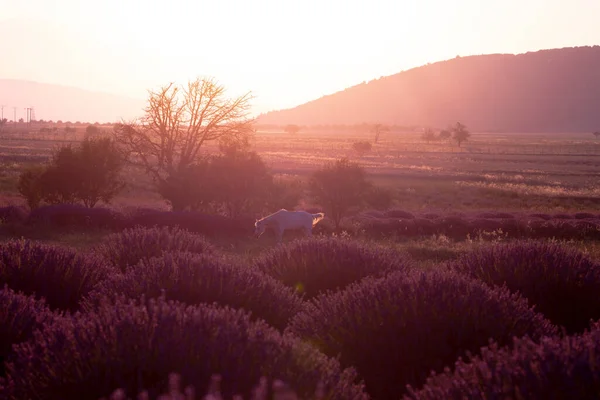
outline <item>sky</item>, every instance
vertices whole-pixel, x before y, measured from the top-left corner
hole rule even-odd
[[[196,77],[213,77],[227,88],[230,97],[252,91],[254,114],[276,109],[289,108],[360,83],[426,64],[461,56],[496,53],[521,53],[543,49],[600,44],[600,0],[363,0],[173,0],[165,1],[143,0],[0,0],[0,78],[21,79],[65,85],[146,99],[148,90],[173,82],[183,84]]]

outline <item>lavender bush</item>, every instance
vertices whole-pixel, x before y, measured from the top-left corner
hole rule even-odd
[[[21,291],[28,295],[32,295],[38,298],[44,298],[51,309],[70,310],[77,310],[80,300],[90,292],[101,281],[115,271],[96,256],[80,254],[75,250],[57,245],[50,245],[21,239],[0,243],[0,285],[7,284],[11,289]]]
[[[54,316],[43,300],[37,300],[31,296],[27,296],[22,293],[16,292],[9,288],[5,285],[0,291],[0,377],[4,375],[4,361],[12,353],[12,345],[28,340],[33,336],[33,332],[53,320]]]
[[[381,246],[365,244],[354,240],[328,237],[330,238],[311,238],[297,240],[270,250],[265,253],[255,261],[255,267],[286,285],[292,287],[307,298],[311,298],[322,292],[340,289],[351,283],[371,275],[382,275],[391,271],[404,270],[413,266],[409,258],[404,255]]]
[[[250,236],[254,228],[254,219],[245,217],[235,218],[230,218],[219,215],[188,211],[175,212],[144,208],[140,208],[127,215],[128,227],[142,226],[149,227],[157,226],[162,227],[177,227],[209,237],[222,236],[229,237]]]
[[[193,384],[183,387],[183,381],[179,373],[169,373],[167,391],[155,398],[159,400],[171,399],[200,400],[226,400],[221,394],[222,392],[221,385],[222,377],[218,374],[213,374],[207,388],[206,388],[202,397],[195,397],[203,391],[197,390]],[[243,400],[244,398],[252,400],[300,400],[296,392],[287,384],[280,380],[270,380],[266,377],[261,377],[252,391],[251,397],[236,396],[231,399],[238,400]],[[313,400],[325,400],[326,393],[323,389],[322,385],[319,384],[316,389],[314,395],[309,398]],[[110,400],[126,400],[127,398],[123,389],[117,389],[110,395]],[[143,391],[138,394],[138,399],[150,400],[150,397],[147,391]],[[105,397],[98,400],[107,400]]]
[[[481,350],[481,355],[471,356],[468,362],[460,360],[456,362],[453,373],[449,369],[428,379],[426,385],[419,390],[409,388],[405,400],[469,399],[478,400],[525,399],[543,399],[552,400],[567,399],[590,400],[598,399],[600,389],[600,323],[595,323],[590,330],[583,334],[563,337],[548,337],[536,342],[528,338],[515,338],[512,346],[500,347],[496,342]]]
[[[3,207],[0,207],[0,224],[10,224],[21,223],[26,220],[27,216],[27,212],[21,207],[13,206],[7,206]]]
[[[86,299],[84,309],[93,309],[103,298],[123,294],[130,298],[139,298],[142,294],[149,298],[159,297],[163,293],[169,299],[180,301],[191,305],[204,302],[209,303],[215,302],[252,311],[253,317],[262,318],[275,327],[281,329],[285,328],[290,318],[298,312],[303,306],[302,300],[289,288],[265,274],[242,265],[236,265],[213,256],[188,253],[164,253],[162,256],[142,261],[127,270],[126,274],[116,274],[104,283]]]
[[[96,252],[109,262],[124,272],[128,266],[133,266],[141,260],[147,260],[153,257],[161,256],[165,252],[176,252],[183,251],[201,254],[215,254],[216,250],[212,244],[202,236],[188,232],[177,227],[137,227],[112,234],[106,237],[100,245],[95,248]]]
[[[554,335],[558,330],[539,313],[528,307],[525,299],[504,289],[492,289],[483,283],[449,271],[428,271],[396,272],[384,278],[368,278],[339,292],[319,296],[308,303],[303,310],[291,320],[288,331],[313,344],[330,356],[339,356],[343,366],[354,366],[364,379],[368,392],[376,399],[396,399],[403,393],[406,384],[418,385],[423,383],[431,370],[440,370],[453,362],[466,351],[476,351],[492,337],[503,345],[516,336],[528,335],[536,339],[544,335]]]
[[[535,305],[537,311],[542,313],[554,323],[562,326],[570,333],[580,332],[589,326],[590,319],[600,319],[600,265],[576,249],[571,249],[556,243],[531,241],[527,240],[505,244],[497,244],[475,250],[448,264],[450,268],[480,280],[491,285],[505,285],[512,291],[518,291],[529,300],[530,305]]]
[[[53,228],[70,229],[107,229],[118,230],[124,228],[126,221],[123,215],[111,209],[101,207],[89,208],[79,204],[55,204],[40,207],[33,210],[28,217],[26,223],[32,225],[45,225]]]
[[[11,399],[65,399],[98,398],[109,395],[115,388],[122,388],[131,395],[147,389],[149,395],[154,396],[164,387],[167,374],[177,369],[185,381],[197,383],[197,387],[206,387],[212,374],[217,373],[223,377],[223,396],[230,397],[235,394],[247,396],[261,376],[268,376],[286,381],[304,395],[314,393],[319,382],[323,383],[331,399],[368,399],[353,370],[342,370],[337,362],[290,335],[283,335],[262,321],[252,321],[244,311],[210,305],[187,306],[161,298],[157,299],[108,303],[94,312],[61,319],[47,328],[44,333],[35,332],[33,340],[14,346],[15,358],[7,363],[7,379],[1,397]]]

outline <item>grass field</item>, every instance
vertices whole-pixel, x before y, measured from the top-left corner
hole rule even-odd
[[[348,157],[365,167],[372,181],[392,189],[394,194],[394,208],[412,212],[433,212],[442,213],[495,211],[513,213],[533,212],[554,214],[584,212],[599,213],[600,206],[600,141],[591,134],[570,134],[472,133],[472,137],[459,148],[454,142],[423,142],[419,132],[395,131],[383,133],[370,152],[360,155],[351,148],[354,142],[364,140],[372,141],[373,134],[353,131],[330,131],[311,129],[292,135],[276,129],[258,129],[252,145],[276,175],[305,178],[314,170],[328,161]],[[16,190],[18,175],[24,166],[47,160],[58,146],[83,140],[86,125],[80,125],[74,133],[5,132],[0,143],[0,206],[24,204]],[[149,207],[166,210],[167,206],[154,191],[148,177],[141,171],[128,167],[126,172],[129,184],[110,206],[118,210],[128,210],[140,207]],[[24,232],[25,236],[81,246],[94,242],[102,232],[78,232],[64,236],[50,230],[46,232]],[[245,253],[258,251],[256,242],[238,243],[222,243],[225,249]],[[415,238],[415,245],[410,244],[410,239],[403,238],[396,243],[414,249],[421,248],[421,238]],[[209,144],[204,151],[217,152],[216,144]],[[299,206],[311,207],[310,199],[303,199]],[[595,244],[585,246],[594,248]]]

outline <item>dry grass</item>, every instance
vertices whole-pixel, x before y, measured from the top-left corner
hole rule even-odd
[[[372,140],[372,134],[348,130],[342,131],[306,130],[294,135],[275,130],[259,130],[253,141],[254,147],[276,174],[286,174],[304,177],[327,161],[348,157],[361,163],[367,170],[375,182],[392,188],[396,195],[396,205],[406,210],[487,210],[557,212],[600,211],[600,171],[596,167],[600,161],[600,141],[591,134],[498,134],[473,132],[471,139],[460,148],[449,142],[424,143],[416,132],[385,132],[369,153],[359,156],[352,148],[353,143],[360,140]],[[81,140],[86,129],[82,124],[74,134],[32,132],[3,134],[0,146],[0,190],[5,198],[15,201],[18,174],[25,165],[46,160],[56,146]],[[141,169],[128,168],[126,173],[131,183],[113,203],[119,209],[142,206],[147,207],[166,207],[153,190],[151,182]],[[217,145],[211,143],[204,151],[217,152]]]

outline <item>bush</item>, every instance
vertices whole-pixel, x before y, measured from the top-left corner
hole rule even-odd
[[[27,224],[36,225],[45,224],[53,228],[74,229],[95,229],[99,228],[110,229],[121,229],[125,224],[125,220],[123,216],[116,211],[106,208],[90,208],[76,204],[56,204],[40,207],[31,212],[27,220]]]
[[[124,272],[128,266],[133,266],[141,260],[148,260],[153,257],[161,256],[165,252],[176,252],[183,251],[201,254],[216,254],[216,248],[203,237],[175,227],[137,227],[107,236],[95,250],[106,260]]]
[[[212,373],[220,373],[223,380],[223,395],[229,397],[238,393],[246,396],[262,375],[285,380],[304,395],[314,392],[319,380],[324,382],[332,399],[367,399],[352,370],[342,371],[336,361],[328,358],[310,346],[289,335],[282,335],[262,321],[252,322],[246,312],[209,305],[187,306],[160,298],[146,301],[130,301],[120,300],[102,307],[95,312],[62,319],[51,325],[44,333],[36,332],[34,340],[15,346],[15,359],[7,364],[7,381],[4,395],[10,398],[74,399],[103,397],[118,387],[133,395],[144,389],[153,397],[167,384],[164,380],[169,372],[177,370],[185,381],[194,382],[196,387],[206,387]]]
[[[403,392],[406,384],[418,385],[423,383],[431,370],[439,370],[452,363],[466,351],[476,351],[492,338],[505,345],[514,336],[528,335],[536,339],[557,333],[557,329],[539,313],[535,313],[519,295],[509,293],[507,289],[492,289],[482,283],[449,271],[434,270],[429,272],[415,271],[410,273],[398,272],[379,279],[370,278],[336,293],[320,296],[306,305],[304,310],[291,320],[288,331],[313,344],[330,356],[339,356],[342,366],[354,366],[365,381],[368,392],[376,399],[398,398]]]
[[[512,291],[518,291],[529,300],[530,304],[554,323],[563,326],[570,333],[581,332],[589,325],[590,319],[600,319],[600,265],[577,250],[564,247],[557,243],[528,241],[521,241],[516,243],[500,244],[478,249],[464,255],[457,260],[449,264],[450,268],[478,279],[490,285],[505,285]]]
[[[600,323],[595,323],[590,332],[575,336],[543,338],[539,344],[527,338],[516,338],[512,346],[503,348],[495,344],[482,349],[480,356],[471,357],[468,363],[458,360],[452,373],[449,369],[443,373],[429,378],[426,385],[420,390],[409,389],[405,400],[462,399],[484,400],[491,399],[569,399],[591,400],[597,399],[600,392],[600,366],[597,361],[600,357]]]
[[[84,309],[90,309],[100,303],[103,297],[123,294],[130,298],[139,298],[142,294],[149,298],[159,297],[163,291],[167,299],[176,300],[192,305],[204,302],[209,303],[216,302],[222,305],[226,305],[251,311],[254,317],[262,318],[275,327],[281,329],[285,328],[290,318],[302,308],[302,301],[293,291],[270,277],[244,266],[227,263],[213,256],[185,253],[165,253],[161,256],[142,261],[133,267],[128,268],[127,273],[115,275],[109,280],[105,281],[85,302]]]
[[[311,298],[322,292],[341,289],[354,282],[371,275],[382,275],[388,272],[412,267],[412,263],[408,258],[397,252],[377,246],[363,244],[354,240],[335,238],[308,238],[294,241],[267,251],[254,262],[256,268],[280,281],[285,285],[292,287],[307,298]]]
[[[350,162],[347,158],[343,158],[332,163],[327,163],[321,168],[313,172],[309,180],[309,185],[311,193],[317,203],[324,207],[326,215],[333,220],[337,229],[339,229],[341,220],[352,208],[362,206],[364,202],[364,197],[372,185],[367,180],[365,169],[356,163]]]
[[[37,165],[31,166],[23,170],[19,176],[17,187],[18,192],[24,197],[29,208],[32,210],[36,209],[40,204],[44,196],[44,191],[42,182],[42,178],[45,172],[45,167],[41,165]]]
[[[25,221],[27,217],[26,211],[19,207],[15,206],[8,206],[4,207],[0,207],[0,224],[10,224],[21,223]]]
[[[176,227],[187,230],[194,233],[199,233],[206,237],[225,236],[229,238],[240,236],[249,236],[253,234],[255,218],[228,218],[220,215],[208,214],[198,212],[180,211],[163,211],[154,209],[142,208],[138,208],[127,216],[128,224],[130,228],[141,226],[148,227]]]
[[[54,316],[46,305],[44,300],[37,300],[31,296],[27,296],[22,293],[16,292],[6,286],[0,290],[0,377],[4,375],[4,362],[12,351],[12,345],[26,341],[33,337],[33,332],[37,329],[42,328],[46,323],[51,322]]]
[[[51,309],[67,310],[72,311],[78,309],[80,300],[90,292],[102,280],[112,273],[113,269],[108,267],[97,257],[79,254],[73,249],[38,243],[27,240],[13,240],[0,244],[0,285],[7,284],[11,289],[21,291],[28,295],[32,295],[38,298],[44,298]]]

